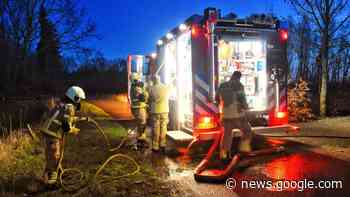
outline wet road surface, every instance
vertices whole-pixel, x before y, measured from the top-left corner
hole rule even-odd
[[[226,182],[220,183],[199,183],[194,180],[193,174],[193,170],[204,156],[203,154],[186,156],[180,155],[165,157],[157,160],[155,166],[163,165],[162,169],[167,171],[165,177],[171,180],[175,180],[184,190],[190,190],[198,196],[206,196],[210,197],[219,196],[252,196],[256,197],[263,196],[303,196],[307,197],[312,196],[342,196],[346,197],[350,196],[350,162],[349,157],[334,156],[332,152],[320,151],[320,146],[314,146],[312,142],[318,140],[319,138],[303,140],[302,143],[292,138],[283,138],[285,139],[256,137],[253,142],[254,148],[255,149],[284,145],[287,149],[285,152],[272,155],[243,159],[233,173],[225,186]],[[130,119],[132,117],[125,104],[125,100],[116,97],[112,97],[106,100],[95,101],[94,103],[103,109],[113,117],[120,120]],[[225,166],[218,161],[212,161],[214,167],[219,169]],[[130,125],[130,121],[120,121],[124,125]],[[333,140],[336,145],[339,142]],[[231,183],[234,179],[235,184]],[[345,143],[340,140],[339,143]]]
[[[256,197],[261,196],[350,196],[350,165],[349,161],[337,159],[327,154],[320,154],[313,151],[314,147],[298,143],[291,140],[278,140],[287,148],[286,152],[273,155],[243,159],[227,181],[228,185],[225,187],[226,182],[212,184],[195,182],[192,172],[194,168],[189,164],[184,165],[175,158],[171,158],[166,162],[170,172],[169,178],[177,181],[184,187],[190,188],[199,196],[252,196]],[[261,138],[255,140],[255,144],[258,143],[266,145],[272,142],[268,139]],[[212,165],[218,167],[215,160]],[[233,180],[236,183],[234,187]]]

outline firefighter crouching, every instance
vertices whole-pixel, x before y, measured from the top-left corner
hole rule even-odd
[[[218,92],[216,96],[216,100],[223,102],[223,115],[222,120],[224,128],[224,133],[221,142],[220,158],[224,160],[231,158],[231,148],[233,136],[232,129],[240,129],[242,135],[239,147],[240,152],[251,152],[251,146],[252,130],[247,118],[246,113],[248,109],[244,88],[240,81],[241,76],[241,72],[235,71],[232,75],[231,79],[227,82],[222,83],[219,88]]]
[[[130,92],[131,104],[131,110],[134,117],[137,123],[137,144],[139,147],[146,138],[145,135],[145,131],[147,120],[147,105],[148,95],[147,91],[146,91],[143,83],[140,79],[139,75],[134,74],[133,76],[132,74],[132,83]]]
[[[59,168],[60,162],[62,155],[62,151],[63,137],[65,133],[70,133],[77,134],[80,130],[75,127],[76,122],[83,119],[75,115],[76,111],[80,109],[80,101],[85,98],[85,92],[81,88],[76,86],[71,86],[67,91],[64,98],[60,102],[54,106],[46,116],[45,121],[40,129],[43,133],[45,137],[46,148],[46,166],[44,174],[44,182],[49,185],[56,185],[59,173]]]
[[[161,83],[158,75],[153,75],[151,79],[152,79],[153,84],[148,88],[149,94],[150,112],[152,128],[152,152],[160,152],[165,153],[166,141],[167,127],[169,120],[168,121],[169,105],[169,99],[171,88],[168,86]]]

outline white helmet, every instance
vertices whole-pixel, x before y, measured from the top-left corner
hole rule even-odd
[[[83,89],[77,86],[72,86],[67,90],[65,95],[74,102],[77,103],[79,103],[82,99],[86,99],[85,93]]]
[[[138,73],[132,73],[131,76],[131,80],[140,80],[141,78],[140,74]]]

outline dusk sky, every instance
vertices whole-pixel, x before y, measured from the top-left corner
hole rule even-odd
[[[203,14],[203,10],[208,7],[214,7],[222,10],[222,14],[224,15],[230,12],[234,12],[240,17],[256,13],[266,13],[272,10],[276,16],[287,16],[290,12],[289,5],[283,0],[82,0],[81,2],[85,5],[91,18],[97,23],[97,29],[102,38],[99,40],[90,42],[89,45],[99,50],[108,58],[124,58],[129,54],[149,54],[155,50],[157,40],[164,35],[171,29],[177,26],[193,14]]]

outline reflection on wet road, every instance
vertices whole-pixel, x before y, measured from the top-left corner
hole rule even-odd
[[[235,179],[237,184],[235,188],[229,189],[225,188],[225,183],[207,184],[209,183],[196,183],[193,179],[193,175],[191,172],[193,164],[188,157],[184,162],[178,162],[179,157],[171,159],[167,162],[170,172],[170,178],[178,181],[186,187],[190,187],[194,192],[200,196],[252,196],[256,197],[263,196],[350,196],[350,188],[345,186],[350,185],[350,163],[346,161],[334,158],[330,156],[313,152],[311,148],[307,145],[286,140],[268,139],[259,139],[254,142],[270,146],[283,145],[287,147],[287,152],[269,156],[263,156],[242,160],[237,168],[231,177]],[[316,185],[321,181],[329,181],[324,187],[332,187],[330,181],[338,181],[338,185],[332,185],[339,188],[315,189],[316,188],[308,189],[306,186],[306,181],[311,182]],[[272,187],[257,185],[262,181],[271,181]],[[243,182],[247,183],[254,182],[252,187],[242,187]],[[183,170],[177,170],[178,167]],[[287,183],[282,182],[287,180]]]
[[[193,170],[204,154],[180,155],[165,157],[157,157],[153,166],[167,173],[162,172],[162,177],[178,182],[186,190],[191,190],[198,196],[206,196],[210,197],[221,196],[227,197],[236,196],[250,196],[257,197],[264,196],[268,197],[273,196],[303,196],[307,197],[330,196],[342,196],[346,197],[350,196],[350,163],[344,159],[335,157],[331,154],[323,154],[316,152],[314,147],[307,143],[300,143],[292,140],[273,138],[258,138],[253,141],[254,149],[258,149],[271,146],[286,146],[287,152],[273,155],[256,157],[242,160],[237,168],[234,172],[231,177],[236,179],[237,185],[235,189],[227,189],[224,183],[220,183],[212,184],[195,182],[193,175]],[[342,189],[303,189],[301,193],[298,189],[274,188],[241,188],[242,181],[270,181],[275,184],[282,180],[295,181],[312,181],[316,183],[319,181],[342,181]],[[106,100],[98,100],[94,102],[95,104],[103,109],[113,117],[117,119],[132,119],[127,103],[126,95],[122,96],[114,96]],[[218,167],[223,168],[222,164],[217,161],[212,161],[215,168]],[[181,148],[177,147],[178,152],[183,152]]]

